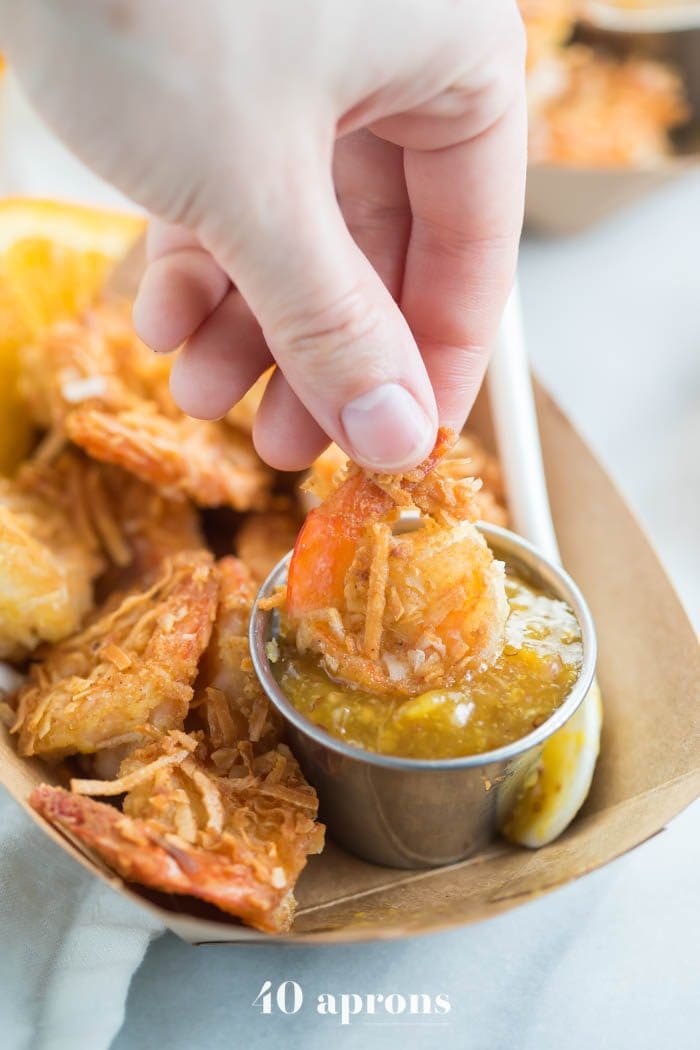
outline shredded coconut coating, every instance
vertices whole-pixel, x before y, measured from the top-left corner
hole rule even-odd
[[[117,779],[104,781],[72,780],[72,793],[44,785],[34,790],[31,805],[55,825],[71,832],[96,851],[125,878],[160,890],[199,897],[265,931],[276,932],[290,927],[295,905],[293,888],[309,854],[322,850],[324,829],[316,820],[317,797],[303,777],[289,749],[282,743],[260,753],[243,737],[226,748],[216,748],[199,733],[172,732],[133,752],[123,761]],[[113,796],[125,792],[123,812],[85,796]]]
[[[478,520],[505,527],[509,525],[502,474],[498,461],[475,435],[469,432],[463,432],[447,452],[441,468],[445,474],[450,470],[449,461],[454,459],[460,461],[454,469],[481,481],[481,487],[473,486],[471,496]],[[335,492],[346,479],[350,462],[344,452],[336,444],[331,444],[313,464],[307,477],[300,487],[301,503],[307,513]]]
[[[135,589],[121,597],[114,595],[90,624],[68,640],[44,651],[31,669],[28,680],[16,695],[17,717],[12,731],[19,734],[19,752],[24,755],[46,754],[56,757],[76,753],[90,753],[115,746],[115,742],[151,726],[161,731],[182,726],[188,710],[200,657],[209,640],[216,608],[217,586],[211,555],[205,551],[185,552],[165,561],[154,583],[146,589]]]
[[[210,422],[191,419],[178,410],[167,388],[171,361],[148,350],[137,338],[130,321],[128,304],[106,303],[93,308],[81,321],[63,321],[53,326],[39,341],[23,348],[20,357],[19,389],[35,422],[66,435],[95,459],[120,466],[172,499],[190,498],[200,506],[230,506],[237,510],[265,507],[273,475],[256,454],[249,435],[225,422]]]
[[[100,540],[95,528],[81,458],[75,455],[64,453],[56,464],[27,464],[14,479],[0,478],[0,573],[2,580],[0,591],[0,658],[20,660],[42,641],[56,642],[77,630],[93,605],[93,582],[105,566]]]
[[[250,741],[255,750],[267,750],[277,745],[283,738],[283,723],[281,717],[271,705],[253,669],[248,642],[248,623],[258,585],[245,565],[237,558],[231,556],[219,560],[216,569],[219,586],[219,603],[211,640],[201,660],[194,701],[192,724],[204,729],[215,750],[234,747],[241,738]]]
[[[301,523],[301,518],[291,506],[281,509],[247,515],[236,535],[235,546],[237,554],[247,567],[256,581],[262,583],[282,557],[293,548]]]
[[[290,566],[285,605],[287,629],[300,651],[318,652],[329,675],[369,690],[417,695],[427,689],[461,682],[470,669],[493,661],[501,651],[508,612],[503,564],[495,559],[474,523],[478,515],[479,482],[469,475],[470,461],[448,457],[455,437],[442,431],[433,454],[413,471],[402,475],[365,473],[352,463],[335,479],[334,486],[324,503],[310,513],[298,539]],[[419,527],[405,532],[407,515]]]
[[[285,744],[256,757],[241,741],[224,772],[200,737],[190,737],[196,748],[184,750],[180,740],[165,736],[128,757],[120,771],[120,786],[130,785],[122,811],[89,797],[41,784],[30,797],[32,806],[55,826],[72,834],[101,855],[123,878],[166,892],[195,896],[263,931],[278,932],[290,928],[295,906],[293,888],[309,854],[321,851],[324,827],[316,822],[317,798],[305,781]],[[87,784],[90,794],[113,794],[114,782]]]

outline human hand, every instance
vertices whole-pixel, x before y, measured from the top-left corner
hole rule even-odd
[[[514,0],[305,0],[201,0],[196,5],[157,0],[0,0],[0,31],[16,70],[42,115],[89,165],[158,217],[148,233],[148,264],[133,312],[138,332],[155,350],[170,351],[186,341],[175,362],[170,385],[183,410],[206,419],[220,417],[274,361],[278,363],[255,421],[254,439],[261,456],[280,469],[304,468],[332,437],[359,463],[375,469],[407,469],[432,448],[438,422],[460,429],[476,395],[514,270],[521,223],[526,151],[523,32]]]

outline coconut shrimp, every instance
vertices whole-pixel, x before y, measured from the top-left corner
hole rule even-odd
[[[482,485],[473,495],[474,505],[479,520],[502,526],[508,526],[508,516],[505,506],[505,496],[500,466],[496,458],[490,454],[474,434],[464,431],[447,454],[449,459],[469,460],[469,473],[481,481]],[[303,485],[299,495],[302,508],[307,513],[335,491],[348,463],[348,457],[338,445],[331,443],[313,463],[309,473],[309,485]]]
[[[309,854],[321,852],[324,828],[316,822],[317,799],[314,791],[305,781],[292,754],[283,743],[257,757],[243,740],[225,772],[213,764],[200,734],[187,734],[174,731],[133,752],[122,763],[117,781],[72,781],[73,793],[44,784],[36,788],[29,799],[32,806],[56,827],[68,831],[99,853],[124,878],[165,892],[191,895],[211,903],[259,929],[273,933],[290,928],[295,905],[293,888]],[[127,792],[122,811],[86,796],[114,796]]]
[[[302,521],[295,511],[289,508],[247,515],[236,535],[235,544],[236,552],[257,582],[262,583],[281,558],[293,548]]]
[[[450,458],[468,460],[470,474],[480,479],[483,485],[474,495],[475,509],[479,520],[504,527],[508,526],[508,514],[505,503],[505,493],[500,465],[496,457],[489,453],[480,440],[473,433],[463,432],[458,438],[451,451]]]
[[[149,580],[164,559],[181,551],[193,550],[205,547],[198,511],[189,501],[169,500],[161,493],[124,470],[85,458],[83,471],[84,485],[87,496],[87,514],[109,565],[98,580],[98,591],[103,595]]]
[[[474,498],[479,482],[464,476],[465,464],[445,458],[455,438],[443,429],[433,452],[415,471],[395,476],[365,473],[353,465],[335,491],[308,516],[300,533],[290,563],[284,608],[288,633],[299,650],[317,653],[325,670],[333,677],[375,692],[412,695],[461,682],[469,670],[492,662],[501,651],[508,608],[503,564],[495,560],[484,539],[473,523],[477,515]],[[402,511],[420,515],[419,528],[404,532],[396,530]]]
[[[2,581],[0,592],[0,658],[22,659],[42,641],[57,642],[78,629],[93,604],[93,582],[105,565],[98,538],[91,524],[81,456],[65,454],[54,465],[27,464],[14,479],[0,478],[0,574]]]
[[[199,659],[209,640],[216,608],[217,586],[211,555],[205,551],[192,551],[165,560],[154,584],[109,598],[100,612],[81,632],[42,653],[16,697],[17,718],[11,730],[19,734],[19,750],[22,755],[42,754],[58,757],[78,753],[90,753],[138,740],[148,725],[162,731],[183,726],[192,695]]]
[[[148,405],[115,413],[94,408],[79,408],[70,413],[65,422],[65,431],[70,439],[94,458],[120,466],[158,489],[169,499],[189,498],[202,507],[230,506],[240,511],[265,506],[272,474],[259,462],[247,438],[224,424],[203,422],[183,416],[175,420],[167,419]]]
[[[248,642],[248,624],[258,585],[244,564],[235,557],[226,557],[216,564],[219,587],[219,600],[211,640],[201,660],[192,709],[191,723],[203,728],[211,745],[213,761],[226,764],[233,749],[242,740],[248,741],[256,754],[275,746],[282,740],[283,725],[281,717],[272,707],[254,672]]]
[[[313,463],[305,480],[300,487],[299,494],[299,499],[302,510],[307,514],[333,493],[343,479],[349,460],[345,452],[336,443],[330,443]]]
[[[167,357],[152,353],[136,336],[130,322],[128,304],[124,302],[108,302],[94,307],[80,319],[59,321],[49,328],[38,341],[23,346],[20,353],[19,391],[34,421],[45,429],[62,429],[66,417],[73,409],[82,405],[98,406],[116,412],[148,402],[169,417],[176,413],[168,387],[171,364]]]
[[[126,305],[104,304],[89,312],[81,322],[59,322],[40,341],[21,350],[19,389],[35,422],[64,434],[94,458],[121,467],[155,487],[170,499],[190,498],[200,506],[228,505],[239,511],[265,506],[273,473],[260,462],[248,435],[223,422],[199,421],[185,416],[173,402],[168,387],[170,361],[149,351],[135,336]]]

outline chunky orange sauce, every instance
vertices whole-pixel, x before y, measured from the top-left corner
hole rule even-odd
[[[510,608],[503,651],[495,663],[470,673],[459,688],[429,691],[417,697],[377,696],[330,678],[314,654],[301,654],[281,637],[272,648],[274,672],[285,694],[303,715],[346,743],[379,753],[418,759],[439,759],[482,753],[518,740],[548,719],[566,698],[579,674],[582,658],[581,629],[570,607],[514,575],[508,574],[506,588]]]

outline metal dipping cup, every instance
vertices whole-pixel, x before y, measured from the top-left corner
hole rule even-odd
[[[352,746],[329,734],[297,711],[275,680],[266,651],[266,643],[276,634],[278,614],[260,609],[259,603],[285,581],[291,552],[280,561],[260,589],[250,620],[250,647],[255,670],[269,698],[287,722],[291,747],[310,783],[318,790],[321,817],[334,840],[350,852],[376,864],[401,868],[429,868],[465,860],[494,838],[526,778],[538,760],[545,741],[571,718],[588,692],[594,677],[597,645],[591,614],[580,592],[568,574],[541,555],[536,548],[510,531],[492,525],[478,524],[491,548],[513,571],[550,594],[570,604],[582,630],[583,658],[580,674],[566,699],[547,721],[519,741],[485,753],[450,759],[420,760],[383,755]]]

